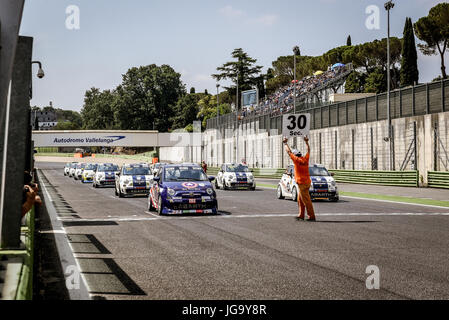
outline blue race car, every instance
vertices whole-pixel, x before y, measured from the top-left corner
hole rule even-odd
[[[162,166],[157,175],[153,178],[154,182],[150,190],[148,201],[148,210],[152,211],[156,210],[160,215],[167,214],[189,214],[194,213],[213,214],[217,214],[218,210],[218,205],[216,197],[216,193],[211,183],[215,177],[208,177],[200,166],[195,164],[171,164]]]

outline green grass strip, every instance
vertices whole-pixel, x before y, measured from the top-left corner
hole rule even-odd
[[[413,198],[398,196],[372,194],[353,192],[340,192],[340,195],[361,198],[369,199],[384,200],[403,203],[410,203],[417,204],[430,205],[444,207],[449,208],[449,201],[433,200],[429,199],[417,198]]]
[[[277,188],[277,185],[265,184],[260,183],[256,183],[256,186],[265,187],[275,189]]]

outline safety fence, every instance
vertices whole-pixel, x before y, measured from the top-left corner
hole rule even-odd
[[[21,229],[21,241],[24,248],[12,250],[0,250],[0,300],[31,300],[33,296],[33,277],[34,255],[34,244],[35,212],[34,207],[26,214],[25,224]]]
[[[333,173],[336,181],[340,182],[360,184],[371,184],[391,186],[398,186],[419,187],[419,171],[371,171],[347,170],[329,170],[329,172]],[[280,179],[285,170],[281,168],[277,169],[267,169],[253,168],[253,173],[255,178]],[[439,177],[438,183],[433,184],[428,187],[445,187],[449,188],[449,172],[447,173],[435,173],[435,176]],[[216,175],[220,168],[212,167],[207,170],[208,175]]]
[[[443,172],[429,171],[428,174],[428,185],[429,187],[440,188],[445,188],[449,189],[449,172]]]
[[[337,182],[342,182],[360,184],[370,184],[392,186],[398,186],[419,187],[419,171],[370,171],[348,170],[328,170],[333,173],[334,173],[334,177]]]

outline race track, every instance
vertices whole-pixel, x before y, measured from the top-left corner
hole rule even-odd
[[[92,296],[110,299],[449,299],[449,208],[444,208],[342,197],[340,202],[314,202],[318,223],[296,221],[297,204],[289,200],[277,200],[275,189],[257,187],[257,191],[217,191],[220,215],[198,216],[174,216],[162,217],[147,211],[147,197],[121,199],[114,196],[114,188],[95,189],[89,184],[83,184],[63,175],[63,163],[38,162],[36,165],[49,182],[40,184],[44,193],[52,186],[66,207],[59,207],[59,214]],[[380,271],[380,290],[367,290],[365,282],[368,276],[365,272],[368,265],[377,265]]]

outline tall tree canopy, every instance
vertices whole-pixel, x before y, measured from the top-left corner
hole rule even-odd
[[[84,101],[84,105],[81,111],[81,114],[83,122],[83,129],[114,129],[114,113],[113,109],[115,101],[115,97],[114,93],[109,90],[106,90],[102,92],[97,88],[92,88],[86,91]]]
[[[419,73],[417,61],[417,53],[413,28],[412,22],[411,18],[406,18],[403,36],[402,57],[400,74],[400,78],[401,86],[406,86],[413,85],[417,83],[419,78]]]
[[[441,3],[430,9],[428,16],[420,18],[414,25],[416,36],[421,40],[425,42],[425,44],[417,44],[424,55],[432,55],[436,54],[437,50],[440,55],[441,63],[441,75],[445,80],[447,77],[444,56],[448,45],[449,35],[449,3]]]
[[[259,75],[263,67],[255,65],[257,61],[256,59],[252,58],[241,48],[237,48],[231,54],[233,59],[237,60],[228,62],[217,68],[218,73],[211,76],[218,81],[223,80],[230,80],[236,85],[231,87],[224,87],[236,97],[237,77],[238,75],[238,85],[239,89],[238,108],[240,108],[240,97],[241,91],[250,89],[257,86],[260,81]]]
[[[179,98],[185,94],[185,88],[180,79],[180,74],[175,72],[169,65],[157,66],[153,63],[152,65],[130,68],[123,77],[122,84],[118,86],[116,90],[117,96],[115,111],[115,117],[118,125],[121,129],[138,130],[148,130],[153,129],[165,132],[169,130],[171,125],[170,120],[174,114],[173,109]]]

